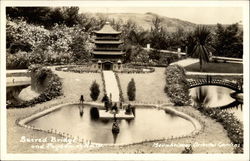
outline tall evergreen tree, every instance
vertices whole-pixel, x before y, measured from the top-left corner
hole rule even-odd
[[[127,89],[127,93],[129,101],[134,101],[136,96],[136,91],[135,82],[133,78],[132,78],[128,85]]]
[[[100,93],[99,84],[96,83],[96,81],[94,81],[91,86],[90,89],[91,92],[90,95],[93,101],[96,101],[98,98]]]
[[[243,32],[239,30],[239,26],[236,22],[236,24],[233,24],[226,27],[224,27],[220,24],[217,24],[214,47],[216,51],[215,54],[219,56],[233,57],[242,58],[243,54]]]

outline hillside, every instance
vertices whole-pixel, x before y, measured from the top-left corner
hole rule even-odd
[[[176,31],[178,28],[182,28],[186,31],[192,30],[195,28],[196,24],[186,21],[180,20],[180,19],[165,17],[167,16],[160,16],[153,13],[144,13],[146,14],[138,13],[95,13],[97,14],[93,14],[93,16],[98,17],[103,16],[101,17],[106,17],[110,19],[121,20],[125,22],[129,20],[130,20],[136,23],[137,25],[142,27],[143,29],[148,30],[151,28],[152,24],[152,20],[155,16],[159,16],[162,20],[163,27],[166,29],[168,30],[166,31],[172,32]]]

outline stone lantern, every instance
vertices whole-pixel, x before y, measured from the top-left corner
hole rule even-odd
[[[101,69],[101,64],[102,64],[101,60],[98,60],[97,64],[98,62],[98,69]]]
[[[122,69],[121,68],[121,63],[122,63],[120,59],[117,61],[118,66],[118,70]]]

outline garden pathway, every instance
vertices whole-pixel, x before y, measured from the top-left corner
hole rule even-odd
[[[117,81],[115,75],[113,71],[103,71],[104,81],[105,79],[105,85],[106,91],[108,96],[110,97],[110,92],[112,96],[112,101],[115,102],[119,102],[119,89]]]
[[[184,67],[188,66],[192,64],[200,62],[199,61],[199,59],[190,58],[186,58],[188,59],[185,59],[175,62],[170,65],[172,65],[176,64],[181,66]]]

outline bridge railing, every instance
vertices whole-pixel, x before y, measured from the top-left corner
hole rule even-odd
[[[212,79],[212,77],[207,77],[207,79],[188,79],[188,80],[190,87],[192,87],[202,85],[209,85],[214,84],[226,86],[236,90],[242,90],[242,86],[241,88],[240,85],[236,82],[238,81],[233,82],[229,80],[216,79]]]

